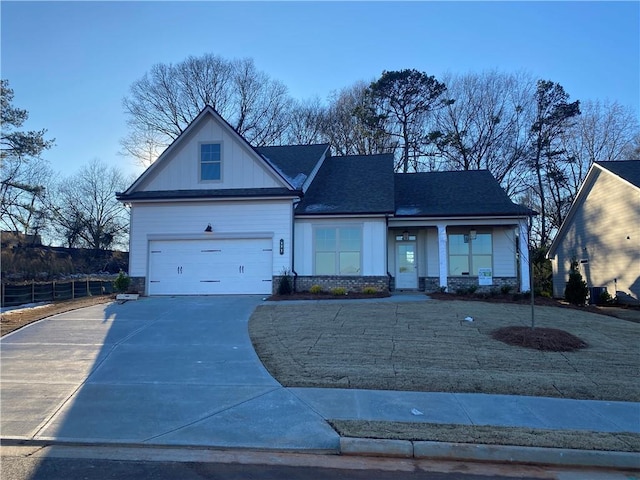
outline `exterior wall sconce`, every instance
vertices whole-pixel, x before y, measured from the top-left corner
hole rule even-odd
[[[469,237],[470,235],[471,240],[475,240],[477,237],[477,231],[475,229],[471,229],[470,232]]]
[[[402,234],[403,241],[408,241],[409,239],[409,232],[408,230],[404,230]]]
[[[212,231],[212,227],[210,223],[209,223],[205,229],[204,231],[208,233],[211,233]]]
[[[280,239],[279,244],[279,251],[280,255],[284,255],[284,240],[282,239]]]

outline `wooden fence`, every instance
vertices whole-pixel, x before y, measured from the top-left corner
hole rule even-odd
[[[114,292],[113,284],[113,280],[92,280],[88,278],[65,281],[20,283],[2,283],[1,288],[1,303],[2,307],[16,306],[31,303],[48,302],[72,299],[96,295],[110,294]]]

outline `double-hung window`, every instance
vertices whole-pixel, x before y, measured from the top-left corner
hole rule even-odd
[[[315,227],[315,275],[360,275],[361,270],[362,230],[360,227]]]
[[[200,146],[200,181],[217,181],[221,180],[221,143],[202,143]]]
[[[492,237],[491,233],[478,233],[473,236],[466,234],[448,234],[449,260],[449,274],[452,276],[468,275],[477,276],[480,268],[492,268]]]

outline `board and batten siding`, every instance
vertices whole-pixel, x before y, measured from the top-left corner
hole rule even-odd
[[[136,190],[141,191],[158,191],[204,189],[208,188],[223,189],[246,188],[263,188],[282,187],[283,183],[275,175],[258,157],[257,153],[251,151],[249,147],[241,142],[212,117],[208,117],[190,133],[188,137],[175,146],[175,150],[169,153],[168,157],[163,158],[162,162]],[[201,143],[221,143],[222,168],[221,181],[200,182],[200,147]]]
[[[640,299],[640,191],[609,172],[595,169],[593,181],[583,187],[588,189],[580,204],[575,205],[574,213],[563,228],[563,234],[552,262],[554,273],[553,295],[557,297],[563,296],[570,269],[570,263],[573,257],[580,262],[581,272],[589,287],[605,287],[613,297],[616,293],[616,279],[617,290],[636,299]]]
[[[130,260],[129,274],[133,277],[146,277],[148,266],[148,246],[150,237],[155,238],[179,239],[204,234],[204,229],[211,223],[213,231],[210,235],[212,239],[220,238],[219,235],[228,236],[257,233],[268,233],[273,239],[273,275],[278,275],[284,268],[290,268],[291,260],[292,205],[290,200],[261,200],[256,201],[184,202],[180,203],[134,204],[131,209]],[[284,254],[280,255],[280,239],[284,240]]]
[[[385,255],[386,243],[386,224],[385,219],[357,218],[347,218],[343,219],[295,219],[295,240],[294,269],[297,274],[303,276],[314,276],[314,249],[313,226],[319,226],[336,227],[358,225],[362,225],[362,276],[386,276],[386,259]]]

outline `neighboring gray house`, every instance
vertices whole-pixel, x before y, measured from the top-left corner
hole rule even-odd
[[[480,284],[484,289],[497,288],[507,284],[524,291],[530,288],[527,244],[530,210],[513,203],[488,171],[394,174],[392,155],[331,157],[328,144],[254,148],[212,108],[207,106],[165,151],[118,199],[131,205],[130,274],[137,288],[146,295],[272,293],[283,270],[292,272],[297,290],[302,291],[317,283],[325,288],[343,286],[352,291],[366,287],[432,291]]]
[[[617,295],[623,301],[637,302],[640,297],[640,160],[627,161],[599,162],[593,164],[549,250],[548,256],[551,260],[553,268],[553,295],[562,298],[569,273],[571,259],[579,262],[581,273],[589,287],[605,287],[612,296]]]

